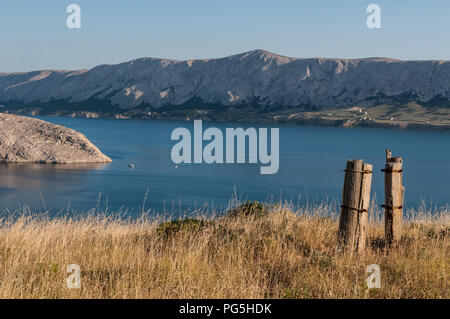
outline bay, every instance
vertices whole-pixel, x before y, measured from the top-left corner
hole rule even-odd
[[[225,128],[276,127],[280,128],[280,164],[278,173],[274,175],[260,175],[260,164],[188,164],[176,165],[171,161],[170,152],[175,142],[170,139],[171,131],[178,127],[193,128],[193,122],[71,118],[65,117],[39,117],[50,122],[63,125],[83,133],[107,155],[114,161],[109,164],[64,165],[22,164],[0,165],[0,211],[16,211],[27,207],[34,211],[48,210],[55,213],[62,211],[84,213],[96,207],[98,211],[121,211],[133,217],[148,209],[156,213],[177,215],[200,208],[221,211],[226,209],[231,199],[236,197],[240,200],[288,201],[296,205],[306,205],[312,202],[339,202],[344,178],[343,170],[348,159],[362,159],[374,165],[373,186],[372,196],[381,204],[383,197],[383,174],[380,170],[384,167],[386,147],[392,149],[394,156],[402,156],[404,160],[404,183],[406,187],[405,207],[414,208],[424,203],[430,207],[442,207],[450,204],[450,131],[403,130],[364,128],[347,128],[272,124],[230,123],[203,123],[204,128],[217,127],[224,132]]]

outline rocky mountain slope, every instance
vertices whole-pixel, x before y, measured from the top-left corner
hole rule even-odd
[[[43,163],[62,163],[66,164],[85,163],[102,163],[111,162],[110,158],[106,156],[82,134],[71,129],[62,126],[49,123],[38,119],[8,114],[0,114],[0,162],[13,163],[22,163],[26,162]]]
[[[413,102],[433,106],[450,106],[450,61],[402,61],[384,58],[348,59],[338,59],[318,58],[304,59],[285,57],[261,50],[256,50],[245,53],[217,59],[179,61],[153,58],[143,58],[115,65],[101,65],[89,70],[67,71],[53,71],[49,70],[24,73],[0,73],[0,103],[5,108],[30,106],[67,108],[96,110],[100,108],[126,110],[144,106],[156,110],[162,107],[185,106],[196,104],[211,104],[217,106],[236,106],[249,104],[265,107],[303,107],[312,109],[349,107],[363,101],[392,101]]]

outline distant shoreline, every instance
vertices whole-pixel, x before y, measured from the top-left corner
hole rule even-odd
[[[284,124],[318,126],[370,128],[429,130],[450,130],[450,117],[437,118],[436,115],[430,116],[429,111],[425,114],[419,114],[417,118],[402,119],[396,116],[389,117],[389,112],[373,118],[366,116],[366,108],[356,108],[309,111],[292,109],[268,110],[259,110],[255,108],[247,107],[241,109],[235,107],[216,108],[179,108],[159,110],[137,109],[125,110],[118,112],[62,110],[49,111],[33,108],[14,109],[0,110],[0,112],[28,116],[47,116],[54,117],[87,118],[129,119],[150,120],[181,121],[189,122],[198,119],[208,122],[219,122],[223,123],[240,122],[264,124]],[[405,110],[403,114],[412,114],[411,110]],[[450,112],[447,108],[442,108],[441,112]],[[367,108],[370,113],[376,108]]]

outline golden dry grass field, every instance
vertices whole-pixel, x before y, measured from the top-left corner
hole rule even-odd
[[[267,215],[241,215],[211,218],[161,225],[160,221],[145,216],[136,220],[125,220],[101,215],[75,219],[63,218],[50,219],[44,216],[28,215],[0,220],[0,298],[446,298],[450,297],[448,275],[450,271],[449,250],[450,217],[447,209],[431,216],[429,212],[411,212],[414,216],[405,222],[403,237],[397,247],[389,249],[383,247],[383,222],[372,213],[368,233],[368,250],[362,255],[339,252],[337,248],[337,220],[326,205],[305,209],[291,209],[288,204],[269,207]],[[81,271],[81,289],[68,289],[66,267],[71,264],[79,264]],[[368,289],[366,267],[372,264],[380,265],[381,272],[381,289]]]

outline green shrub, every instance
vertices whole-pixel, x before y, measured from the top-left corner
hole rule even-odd
[[[180,231],[189,232],[196,232],[202,229],[206,226],[206,222],[202,220],[191,218],[184,218],[186,219],[172,220],[174,221],[165,222],[159,225],[157,229],[158,234],[164,236],[168,237],[177,233]]]
[[[240,205],[236,208],[230,211],[227,216],[232,217],[238,217],[243,216],[247,217],[251,216],[256,217],[260,217],[267,216],[269,211],[268,206],[264,204],[257,201],[246,201],[246,202]]]

